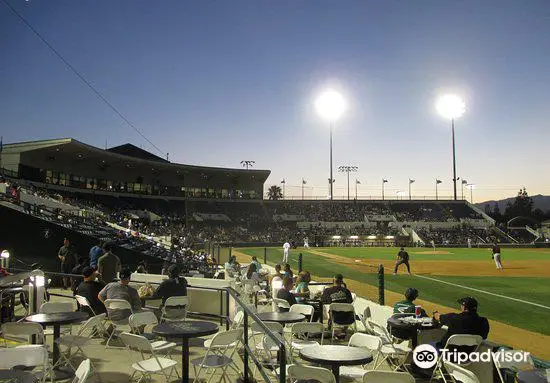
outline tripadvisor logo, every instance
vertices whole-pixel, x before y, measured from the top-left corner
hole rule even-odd
[[[530,357],[530,353],[523,351],[504,350],[499,352],[493,352],[489,350],[481,352],[471,352],[471,353],[454,350],[443,349],[439,351],[443,361],[459,364],[465,364],[475,362],[489,362],[494,361],[502,363],[528,363]],[[435,347],[429,344],[423,344],[414,348],[413,355],[414,364],[423,369],[428,369],[433,367],[437,364],[438,356],[438,352]]]

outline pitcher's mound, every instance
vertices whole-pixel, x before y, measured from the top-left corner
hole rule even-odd
[[[411,254],[436,254],[434,255],[443,254],[452,254],[451,252],[442,250],[438,250],[434,251],[433,250],[431,251],[414,252]]]

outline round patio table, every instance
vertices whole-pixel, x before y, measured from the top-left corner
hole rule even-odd
[[[264,312],[256,314],[259,319],[263,321],[271,322],[275,322],[283,324],[300,322],[305,320],[305,315],[297,313],[287,312]]]
[[[369,363],[373,360],[372,354],[367,350],[357,347],[334,345],[324,345],[320,346],[314,346],[303,348],[300,352],[300,357],[309,362],[330,366],[337,383],[339,382],[339,372],[340,366],[361,365]]]

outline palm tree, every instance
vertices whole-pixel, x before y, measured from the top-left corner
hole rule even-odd
[[[268,189],[267,194],[269,200],[278,200],[283,198],[283,196],[281,188],[277,185],[273,185]]]

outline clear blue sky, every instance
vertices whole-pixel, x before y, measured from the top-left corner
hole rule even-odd
[[[550,5],[547,0],[385,1],[73,1],[7,0],[69,61],[174,162],[239,168],[241,160],[256,160],[256,167],[273,170],[267,185],[287,179],[287,193],[299,195],[302,176],[307,180],[306,195],[327,195],[329,127],[316,115],[313,105],[316,94],[328,86],[338,89],[348,101],[348,110],[334,129],[334,165],[359,165],[360,195],[380,195],[382,177],[387,178],[386,193],[394,197],[397,190],[408,191],[408,178],[414,178],[413,195],[434,195],[435,177],[443,179],[439,195],[450,195],[452,189],[450,124],[435,113],[436,96],[449,91],[459,93],[467,102],[467,113],[456,123],[458,175],[476,184],[475,201],[514,195],[521,185],[531,194],[550,194],[547,153],[550,136]],[[0,132],[5,142],[64,137],[71,137],[101,147],[130,142],[156,152],[92,93],[0,0]],[[336,173],[335,195],[345,194],[346,176]]]

